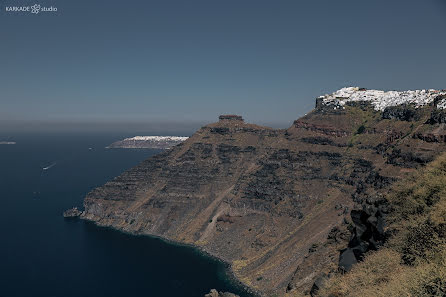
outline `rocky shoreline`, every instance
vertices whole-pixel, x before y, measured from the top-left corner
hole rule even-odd
[[[137,233],[130,231],[114,227],[115,226],[109,226],[98,224],[98,222],[94,220],[88,219],[81,215],[77,217],[100,228],[109,228],[115,231],[134,236],[146,236],[152,238],[157,239],[175,246],[192,248],[204,256],[215,260],[221,263],[225,266],[226,271],[226,275],[231,283],[240,288],[244,291],[248,293],[253,297],[266,297],[260,293],[242,283],[236,276],[232,269],[231,264],[225,261],[221,258],[203,249],[199,246],[193,244],[189,244],[176,241],[172,240],[168,238],[152,234],[147,234]],[[71,210],[66,211],[72,211]]]
[[[205,297],[241,297],[232,293],[218,291],[215,289],[211,289],[210,293],[206,294]]]

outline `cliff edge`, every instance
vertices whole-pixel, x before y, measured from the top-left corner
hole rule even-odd
[[[289,129],[276,129],[245,123],[240,116],[222,115],[216,123],[205,126],[184,142],[145,161],[89,193],[85,199],[82,217],[102,225],[137,234],[155,235],[178,242],[191,244],[229,263],[234,274],[243,284],[264,295],[286,295],[309,290],[319,275],[337,269],[339,251],[348,245],[351,225],[350,211],[358,207],[368,199],[385,195],[390,185],[431,160],[440,152],[446,150],[446,115],[443,109],[446,93],[435,90],[391,93],[354,88],[346,88],[332,94],[317,98],[315,110],[295,121]]]

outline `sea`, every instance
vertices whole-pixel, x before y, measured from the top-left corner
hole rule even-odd
[[[177,245],[146,236],[134,236],[77,219],[63,219],[62,211],[75,206],[81,207],[85,196],[88,192],[142,161],[160,152],[159,150],[141,149],[106,149],[106,145],[130,135],[119,135],[99,133],[41,133],[21,133],[13,136],[16,145],[0,145],[0,297],[102,297],[130,297],[134,296],[161,297],[203,297],[211,288],[235,293],[243,297],[250,297],[248,293],[229,277],[225,265],[191,247]]]

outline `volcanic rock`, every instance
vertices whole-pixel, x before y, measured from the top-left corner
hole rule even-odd
[[[446,149],[445,142],[429,142],[414,136],[418,133],[442,135],[446,133],[443,123],[429,121],[433,112],[443,106],[433,100],[440,94],[436,91],[390,92],[367,92],[358,87],[318,98],[315,110],[298,119],[287,129],[276,129],[245,123],[240,116],[221,116],[218,122],[204,126],[183,143],[150,158],[89,193],[84,201],[85,210],[81,217],[101,225],[136,234],[154,235],[177,242],[191,244],[229,263],[236,278],[252,289],[265,295],[281,295],[288,291],[309,291],[320,274],[339,267],[347,270],[369,250],[377,248],[385,240],[384,227],[386,205],[373,198],[385,194],[392,183],[407,176],[413,170],[422,166]],[[390,106],[399,106],[403,109],[383,118],[383,111]],[[416,116],[407,116],[406,107],[415,110]],[[349,218],[347,210],[353,210]]]
[[[238,295],[236,295],[232,293],[226,292],[218,292],[217,290],[213,289],[211,289],[210,293],[206,294],[205,293],[205,297],[241,297]]]
[[[74,208],[69,209],[65,211],[64,210],[63,216],[66,218],[75,218],[81,216],[82,212],[83,211],[78,210],[78,208],[76,207],[72,207]]]

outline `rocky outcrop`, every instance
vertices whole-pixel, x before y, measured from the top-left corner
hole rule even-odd
[[[430,124],[442,124],[446,123],[446,111],[445,113],[444,109],[434,109],[431,113],[431,115],[427,122]]]
[[[77,207],[73,207],[73,208],[66,210],[63,214],[64,218],[76,218],[82,215],[82,211],[80,211]]]
[[[407,148],[394,148],[387,156],[387,163],[407,168],[415,168],[420,165],[423,165],[428,163],[434,159],[435,153],[431,152],[407,150]]]
[[[384,242],[386,238],[386,235],[384,231],[385,222],[384,217],[388,211],[388,207],[385,199],[368,199],[363,205],[363,210],[351,210],[351,217],[354,227],[350,241],[347,248],[341,250],[339,260],[339,267],[342,271],[347,272],[351,270],[352,266],[362,260],[365,253],[371,250],[377,250]]]
[[[339,98],[322,98],[323,111],[317,109],[296,121],[286,130],[276,129],[245,123],[240,117],[224,116],[217,122],[201,128],[185,142],[146,160],[88,194],[84,202],[85,210],[81,217],[103,226],[108,226],[136,234],[154,235],[174,241],[193,245],[229,263],[234,276],[244,284],[263,295],[280,295],[301,291],[309,294],[316,279],[324,273],[328,275],[340,267],[346,271],[369,250],[377,247],[383,239],[382,227],[385,207],[369,197],[381,197],[396,180],[404,178],[414,169],[422,166],[446,148],[443,142],[429,142],[417,137],[417,133],[441,135],[446,134],[443,124],[429,122],[434,104],[429,103],[417,107],[416,102],[421,103],[423,98],[429,99],[433,92],[408,93],[415,103],[416,117],[401,117],[398,112],[383,119],[383,110],[375,108],[382,105],[376,98],[363,104],[356,93],[346,102],[338,103]],[[334,102],[343,108],[335,109],[326,102]],[[385,98],[398,101],[393,92]],[[349,226],[354,226],[353,236],[349,239]]]
[[[244,121],[242,117],[243,116],[235,115],[220,115],[219,118],[220,121],[238,121],[242,122]]]
[[[446,94],[442,94],[444,95],[437,96],[434,101],[434,104],[433,102],[434,107],[431,112],[430,118],[428,119],[426,123],[429,124],[433,125],[438,124],[442,124],[446,123],[446,114],[445,110],[446,104]]]
[[[418,111],[420,110],[411,105],[401,105],[397,106],[392,106],[386,107],[382,114],[382,118],[385,119],[396,119],[402,121],[416,121],[420,119],[421,115]]]
[[[310,292],[310,296],[313,297],[317,296],[317,294],[319,291],[324,285],[329,278],[329,275],[327,275],[324,273],[317,277],[312,286]]]
[[[442,143],[446,142],[446,134],[437,134],[429,133],[425,134],[421,133],[415,133],[413,136],[413,137],[421,140],[426,142],[435,143]]]
[[[240,297],[239,295],[235,295],[235,294],[228,292],[220,292],[214,289],[211,289],[210,293],[206,294],[205,293],[205,297]]]

